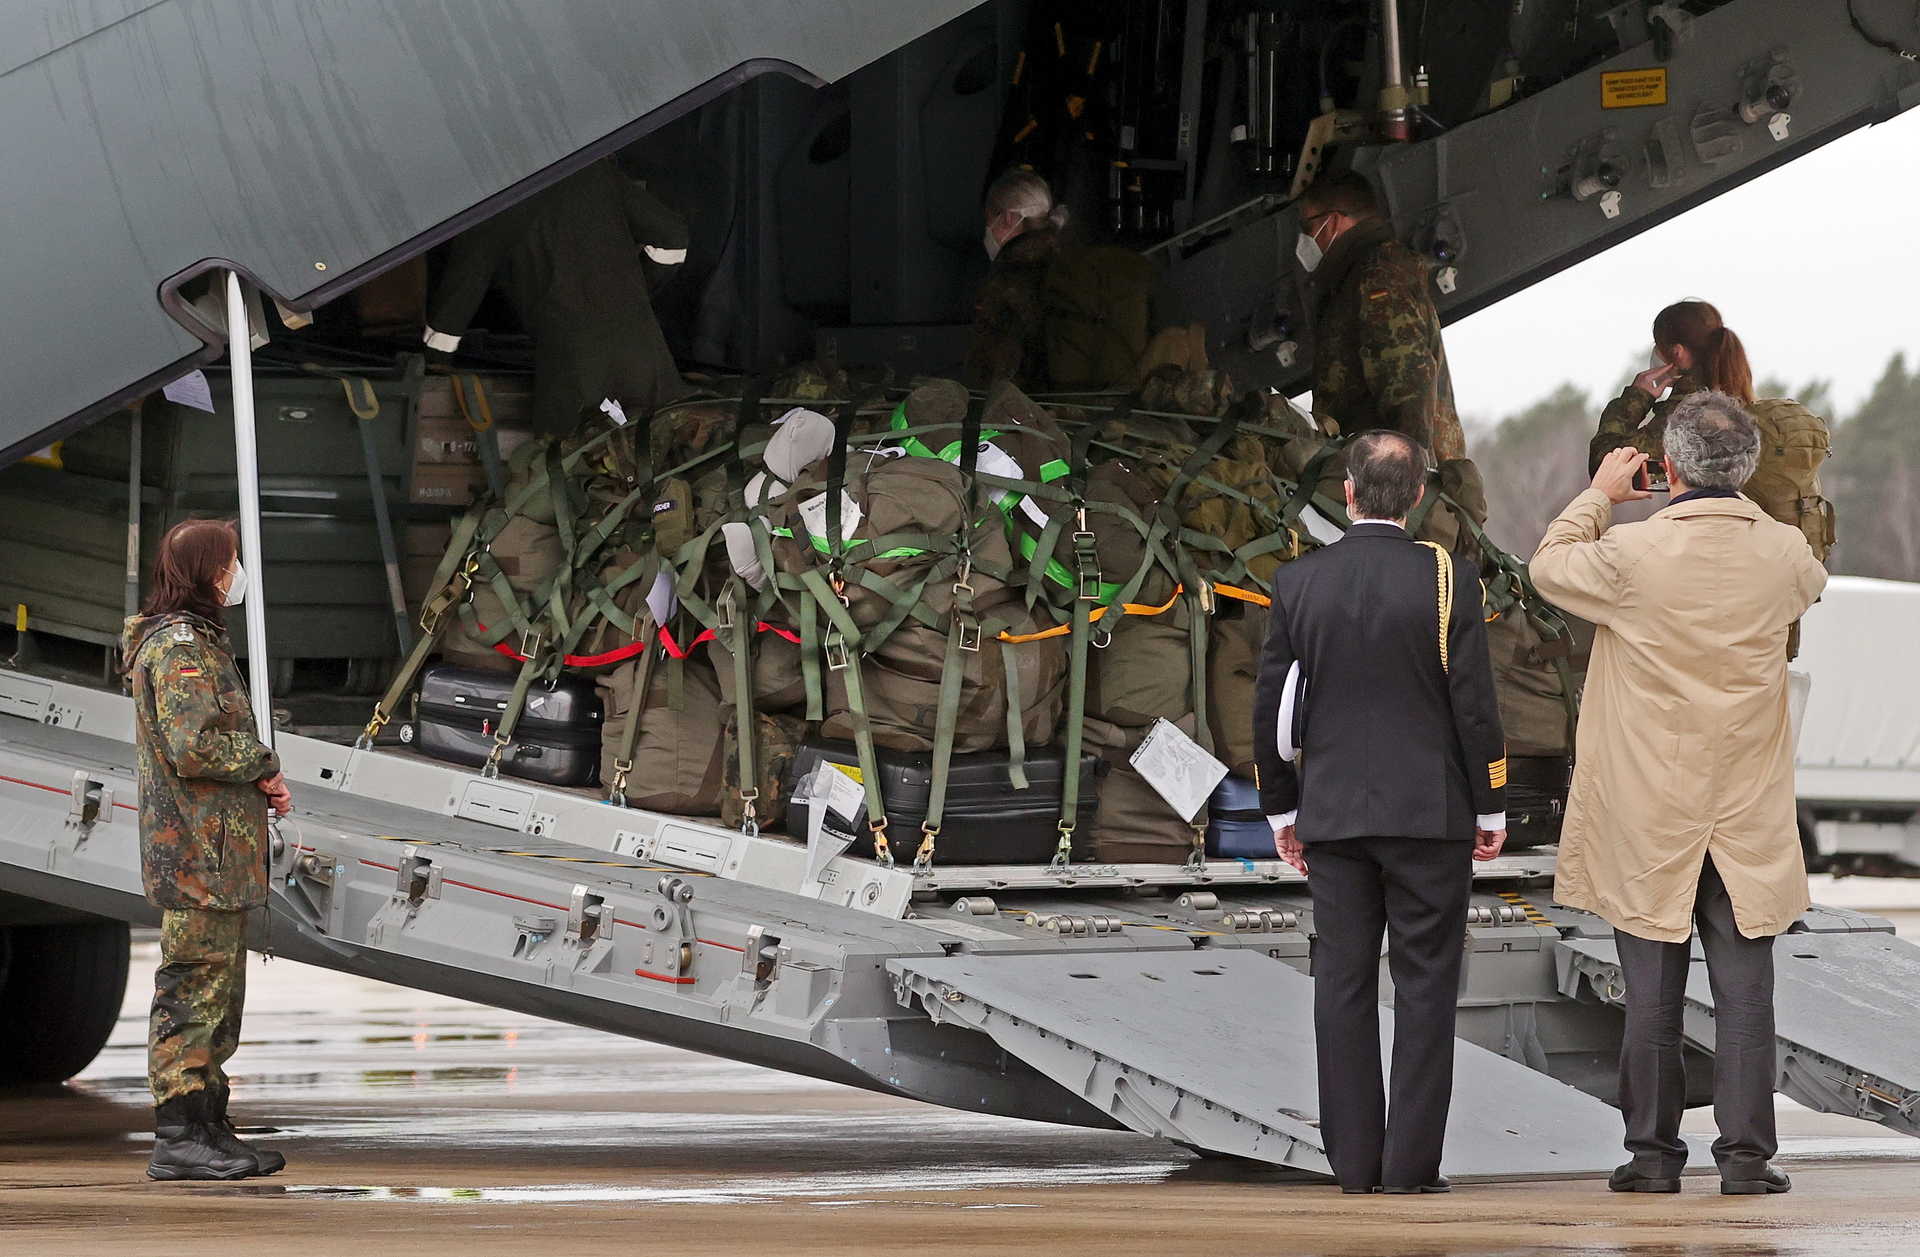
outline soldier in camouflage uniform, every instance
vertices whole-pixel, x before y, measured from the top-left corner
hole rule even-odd
[[[1606,405],[1590,446],[1590,473],[1597,471],[1600,462],[1610,450],[1624,446],[1633,448],[1648,455],[1650,468],[1656,468],[1664,457],[1664,430],[1669,413],[1686,397],[1705,388],[1688,374],[1668,365],[1640,372],[1620,395]]]
[[[1687,396],[1707,389],[1727,394],[1749,408],[1754,404],[1752,370],[1740,338],[1726,326],[1718,309],[1708,302],[1690,298],[1664,307],[1653,320],[1654,359],[1606,408],[1590,445],[1590,471],[1594,471],[1610,450],[1626,445],[1648,455],[1650,467],[1657,467],[1664,456],[1664,431],[1669,414]]]
[[[984,245],[992,264],[978,295],[965,372],[970,383],[981,387],[1006,378],[1025,391],[1044,391],[1052,385],[1046,346],[1046,278],[1061,248],[1066,209],[1055,204],[1048,182],[1031,171],[1011,170],[997,178],[987,191],[984,208]]]
[[[285,1158],[240,1143],[228,1117],[229,1081],[223,1067],[238,1045],[244,996],[246,913],[267,901],[267,812],[292,810],[275,753],[257,738],[252,708],[218,617],[221,606],[238,603],[245,584],[230,526],[220,521],[189,521],[174,528],[162,541],[146,608],[127,622],[122,647],[135,709],[143,880],[147,898],[163,911],[161,953],[150,1024],[150,1083],[156,1106],[156,1145],[148,1176],[158,1179],[231,1179],[278,1171]]]
[[[1299,259],[1310,274],[1314,306],[1313,411],[1326,430],[1355,434],[1372,428],[1399,431],[1421,443],[1439,463],[1467,458],[1463,433],[1455,407],[1439,317],[1429,292],[1426,261],[1394,238],[1391,223],[1380,215],[1371,186],[1359,175],[1346,172],[1325,177],[1306,192],[1301,203]]]

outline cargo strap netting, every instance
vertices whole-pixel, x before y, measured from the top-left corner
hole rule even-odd
[[[901,749],[931,756],[931,786],[912,861],[925,870],[938,854],[954,756],[967,748],[1004,754],[1008,790],[1029,790],[1028,761],[1042,744],[1063,754],[1055,865],[1086,859],[1083,766],[1091,724],[1125,703],[1126,670],[1110,665],[1137,625],[1158,624],[1185,684],[1159,714],[1191,721],[1194,739],[1210,750],[1208,669],[1215,622],[1225,611],[1264,618],[1273,570],[1337,536],[1349,523],[1337,493],[1345,443],[1274,425],[1267,400],[1255,395],[1213,417],[1139,408],[1132,397],[1043,406],[1003,383],[984,396],[940,380],[907,392],[877,390],[833,400],[765,397],[749,382],[734,396],[679,402],[627,425],[604,419],[575,438],[524,443],[505,466],[488,457],[490,492],[458,521],[419,615],[420,634],[359,739],[370,746],[403,704],[427,660],[446,648],[516,675],[484,772],[498,773],[530,691],[567,673],[637,665],[636,708],[611,753],[608,800],[624,804],[650,676],[659,664],[715,667],[732,713],[731,813],[751,833],[770,815],[762,717],[788,718],[852,743],[873,857],[895,861],[880,755]],[[1496,547],[1467,508],[1444,492],[1436,472],[1411,531],[1451,518],[1449,551],[1478,559],[1485,617],[1525,616],[1574,713],[1573,636],[1566,620],[1537,594],[1521,561]],[[455,396],[477,432],[488,426],[484,386],[463,379]],[[1188,823],[1191,862],[1204,861],[1204,813]],[[501,547],[538,557],[518,564]]]

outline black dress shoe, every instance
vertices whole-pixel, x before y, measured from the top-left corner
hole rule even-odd
[[[1609,1191],[1676,1194],[1682,1191],[1679,1176],[1648,1175],[1638,1170],[1631,1162],[1618,1167],[1612,1172],[1608,1184]]]
[[[1721,1192],[1728,1195],[1785,1193],[1791,1190],[1791,1179],[1786,1173],[1768,1164],[1760,1175],[1738,1179],[1722,1179]]]
[[[1384,1194],[1439,1194],[1451,1192],[1451,1182],[1443,1176],[1439,1176],[1429,1183],[1407,1186],[1383,1185],[1379,1190]]]

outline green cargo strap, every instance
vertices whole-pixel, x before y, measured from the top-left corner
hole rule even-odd
[[[458,409],[474,434],[489,488],[496,499],[505,496],[505,476],[494,418],[482,381],[478,375],[455,373],[451,378],[452,393]]]
[[[651,643],[636,659],[634,686],[630,694],[629,720],[616,748],[613,778],[608,784],[608,802],[624,808],[627,804],[626,789],[640,732],[640,728],[651,686],[653,660],[660,647]]]
[[[578,543],[576,531],[579,523],[573,481],[557,447],[549,447],[545,452],[544,462],[550,498],[554,507],[555,523],[563,554],[570,557],[576,553]]]
[[[841,503],[845,488],[849,441],[855,409],[850,403],[837,409],[833,418],[834,444],[829,456],[825,509],[825,516],[829,561],[829,574],[837,589],[841,579],[840,572],[847,545],[842,523]]]
[[[563,659],[598,621],[604,618],[627,632],[631,640],[638,640],[637,620],[620,609],[613,595],[638,581],[644,580],[650,589],[662,563],[656,551],[651,510],[641,520],[631,544],[642,556],[611,579],[603,582],[587,570],[613,535],[623,529],[634,507],[643,500],[651,507],[658,491],[650,450],[644,456],[636,439],[634,487],[579,538],[565,565],[566,581],[556,583],[550,595],[550,617]],[[580,583],[585,607],[577,620],[567,623],[567,610],[573,599],[573,586]]]
[[[1040,466],[1037,482],[1013,481],[998,477],[987,478],[1004,491],[995,506],[1007,518],[1010,529],[1015,528],[1013,514],[1023,498],[1035,496],[1034,488],[1051,484],[1069,475],[1070,465],[1066,459],[1052,459]],[[906,435],[900,445],[910,456],[936,459],[953,463],[959,463],[968,443],[964,437],[936,450],[922,442],[917,436]],[[1073,574],[1062,564],[1050,557],[1030,581],[1028,604],[1030,609],[1037,601],[1037,591],[1031,587],[1043,575],[1062,588],[1073,588]],[[1031,563],[1043,545],[1022,530],[1014,536],[1021,558]],[[897,434],[910,431],[903,402],[892,412],[890,427]],[[1002,430],[982,428],[973,442],[976,458],[978,442],[995,440],[1003,434]],[[1046,531],[1058,536],[1057,520],[1050,515]],[[970,413],[981,404],[978,399],[970,399]],[[1120,587],[1114,586],[1106,592],[1108,597]]]
[[[1435,509],[1443,501],[1438,468],[1429,468],[1425,476],[1425,492],[1409,513],[1405,527],[1408,534],[1417,536]],[[1448,504],[1457,515],[1464,513],[1448,499]]]
[[[913,861],[915,870],[931,868],[942,820],[951,767],[963,668],[960,626],[957,620],[947,635],[944,664],[938,695],[933,743],[930,787],[921,840]]]
[[[519,672],[494,737],[492,746],[480,774],[486,778],[497,778],[500,772],[500,762],[512,741],[514,731],[523,712],[531,685],[542,669],[539,653],[530,651]]]
[[[401,667],[395,675],[355,744],[360,749],[369,748],[386,725],[445,630],[448,612],[462,603],[471,585],[473,573],[470,548],[481,519],[481,512],[476,509],[467,512],[455,526],[450,542],[430,582],[434,591],[423,606],[421,619],[422,637],[416,641]]]
[[[1296,524],[1302,511],[1315,500],[1317,486],[1322,470],[1343,451],[1346,443],[1343,439],[1335,438],[1330,440],[1307,461],[1293,485],[1293,490],[1280,509],[1280,520],[1283,526],[1290,527]]]
[[[1189,641],[1191,676],[1190,686],[1192,709],[1197,715],[1196,740],[1210,754],[1214,748],[1210,724],[1206,719],[1207,705],[1207,661],[1214,596],[1211,586],[1203,583],[1198,590],[1190,588],[1181,596],[1188,604],[1190,626]]]
[[[733,635],[732,647],[735,695],[735,716],[740,798],[742,805],[742,831],[751,836],[758,835],[756,753],[757,725],[754,703],[752,657],[756,636],[755,618],[747,609],[729,606],[727,610],[732,621]],[[743,584],[736,578],[728,587],[735,588]]]
[[[1069,864],[1078,820],[1079,784],[1087,689],[1088,654],[1090,634],[1090,602],[1076,599],[1073,607],[1066,726],[1063,747],[1064,757],[1058,845],[1049,865],[1058,868]]]
[[[870,723],[867,715],[861,673],[861,653],[857,646],[860,632],[850,613],[819,570],[811,568],[800,577],[812,598],[833,624],[827,641],[830,648],[838,641],[840,656],[837,662],[830,657],[827,666],[846,673],[845,683],[857,757],[861,768],[869,821],[877,860],[888,867],[894,863],[886,834],[887,824],[884,801],[879,791],[879,767]]]
[[[372,424],[381,412],[378,398],[370,382],[361,377],[343,376],[340,381],[350,410],[356,417],[369,486],[370,502],[375,516],[376,530],[399,651],[403,657],[411,652],[412,640],[406,601],[384,479]]]
[[[1072,604],[1068,693],[1058,843],[1049,866],[1062,869],[1070,863],[1076,827],[1087,689],[1088,650],[1091,632],[1091,613],[1101,584],[1095,536],[1087,527],[1085,498],[1087,458],[1094,431],[1091,424],[1074,436],[1068,485],[1074,499],[1076,530],[1072,535],[1077,595]],[[1114,413],[1125,413],[1124,401]]]
[[[1003,670],[1007,709],[1008,775],[1010,784],[1014,790],[1027,790],[1031,785],[1025,769],[1026,747],[1025,743],[1024,708],[1015,644],[1001,641],[999,645]]]
[[[914,858],[915,869],[930,868],[942,822],[952,760],[964,663],[962,653],[980,651],[982,629],[973,606],[971,536],[980,512],[976,461],[982,440],[981,403],[971,398],[965,414],[958,451],[958,464],[965,490],[965,510],[959,535],[960,555],[953,588],[953,612],[947,631],[944,665],[937,699],[928,806],[922,829],[922,840]]]

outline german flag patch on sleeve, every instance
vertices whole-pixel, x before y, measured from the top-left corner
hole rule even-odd
[[[176,676],[187,678],[196,678],[202,676],[202,670],[199,666],[191,665],[182,665],[177,670]]]
[[[1494,789],[1502,789],[1507,785],[1508,775],[1508,761],[1504,757],[1499,760],[1489,763],[1488,768],[1490,787]]]

